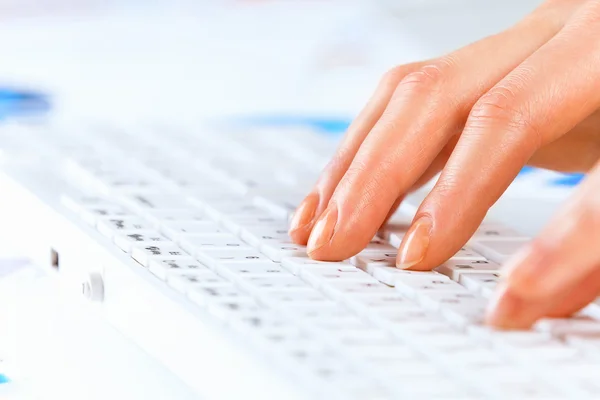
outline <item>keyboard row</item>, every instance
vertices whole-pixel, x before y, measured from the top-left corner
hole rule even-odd
[[[358,397],[367,392],[415,394],[427,390],[427,397],[463,398],[482,393],[490,394],[501,387],[503,392],[533,398],[562,390],[585,392],[584,379],[579,387],[550,388],[547,377],[559,370],[569,373],[569,365],[574,370],[596,364],[600,359],[579,349],[591,344],[580,331],[555,335],[552,328],[528,332],[495,332],[481,325],[487,296],[498,282],[497,265],[467,247],[434,272],[409,272],[393,268],[396,248],[385,241],[376,239],[362,252],[347,262],[325,263],[307,259],[304,248],[288,242],[286,220],[257,212],[253,203],[213,201],[210,195],[199,200],[166,202],[168,197],[140,200],[137,195],[124,195],[120,204],[99,199],[65,198],[65,204],[169,286],[222,320],[238,328],[256,329],[261,332],[259,342],[275,337],[283,348],[296,349],[303,342],[301,356],[320,378],[332,383],[339,379],[352,381],[351,391]],[[592,319],[581,319],[576,322],[588,331],[600,326]],[[435,379],[439,386],[416,384],[427,379]],[[317,372],[318,368],[328,365],[332,370]],[[336,362],[322,360],[326,353]],[[363,389],[355,387],[360,381]]]

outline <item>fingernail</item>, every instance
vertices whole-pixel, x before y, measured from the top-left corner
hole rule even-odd
[[[407,269],[421,262],[425,257],[429,244],[431,231],[433,223],[429,216],[423,216],[413,223],[404,237],[399,250],[399,254],[396,266],[401,269]]]
[[[308,253],[311,253],[322,247],[331,241],[337,221],[337,207],[331,203],[324,213],[315,224],[309,239],[307,246]]]
[[[303,200],[296,210],[291,221],[290,226],[290,232],[294,231],[309,225],[312,221],[315,215],[319,202],[319,195],[316,193],[312,193]]]

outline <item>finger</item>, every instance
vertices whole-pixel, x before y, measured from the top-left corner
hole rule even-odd
[[[395,202],[389,212],[380,228],[384,226],[397,210],[406,196],[419,189],[435,177],[441,171],[448,159],[454,147],[456,140],[452,139],[445,148],[431,164],[425,172],[406,193],[401,195]]]
[[[522,297],[505,284],[495,295],[490,304],[486,318],[486,324],[505,329],[528,329],[539,319],[544,317],[557,318],[566,318],[580,310],[596,298],[600,293],[600,264],[592,273],[576,282],[559,294],[552,297],[531,299]]]
[[[338,185],[326,210],[312,231],[308,245],[309,254],[314,258],[328,260],[345,259],[359,251],[370,241],[381,224],[395,200],[415,183],[466,119],[472,106],[483,93],[497,82],[556,33],[557,27],[553,24],[535,19],[531,19],[502,34],[490,37],[458,51],[406,76],[399,85],[386,110],[360,148],[348,170]]]
[[[489,209],[517,175],[521,168],[540,146],[553,141],[570,130],[600,106],[600,61],[600,47],[594,42],[586,46],[580,39],[592,34],[600,34],[600,24],[590,21],[584,25],[578,23],[579,30],[567,27],[530,57],[479,100],[472,110],[464,131],[438,182],[419,208],[413,224],[399,250],[398,267],[425,270],[435,267],[458,251],[478,227]]]
[[[326,207],[336,186],[348,168],[364,139],[381,116],[390,100],[396,87],[403,77],[420,67],[423,63],[414,63],[397,67],[391,70],[383,76],[374,94],[365,107],[353,121],[339,147],[336,154],[321,174],[317,183],[311,192],[298,207],[290,224],[290,236],[296,243],[305,245],[315,221]]]
[[[505,265],[506,280],[514,292],[525,298],[545,298],[561,291],[588,275],[600,265],[600,253],[597,246],[600,241],[600,174],[600,163],[586,178],[571,198],[531,244],[523,248],[518,255]]]

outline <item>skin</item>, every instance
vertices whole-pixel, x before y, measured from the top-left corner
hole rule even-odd
[[[415,270],[430,270],[456,253],[472,235],[490,208],[507,188],[525,164],[567,172],[587,172],[587,177],[570,200],[531,244],[505,266],[507,278],[490,305],[487,323],[499,327],[526,328],[543,316],[567,316],[578,310],[600,294],[600,253],[596,250],[600,239],[600,25],[600,1],[552,0],[546,2],[526,18],[511,28],[436,59],[396,67],[385,74],[372,97],[350,127],[337,152],[323,172],[314,188],[297,210],[291,223],[290,235],[298,244],[307,244],[310,257],[322,260],[345,260],[363,249],[405,196],[441,172],[440,178],[420,207],[398,253],[397,267]]]

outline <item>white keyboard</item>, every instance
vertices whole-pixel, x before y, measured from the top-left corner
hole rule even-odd
[[[596,376],[600,366],[600,313],[600,304],[592,304],[577,318],[540,321],[532,331],[504,332],[492,330],[482,325],[486,301],[499,281],[498,266],[529,239],[498,223],[484,223],[469,243],[447,262],[431,272],[402,271],[393,266],[405,228],[406,215],[398,214],[362,252],[344,262],[319,262],[307,258],[304,247],[292,243],[287,233],[289,217],[335,149],[335,142],[312,132],[287,130],[186,132],[163,128],[153,130],[116,130],[98,127],[69,131],[41,129],[7,130],[0,135],[5,156],[59,160],[58,170],[72,187],[60,196],[64,210],[89,225],[137,262],[137,268],[148,270],[155,278],[222,323],[303,386],[312,388],[313,398],[368,399],[510,399],[600,398],[600,383]]]

